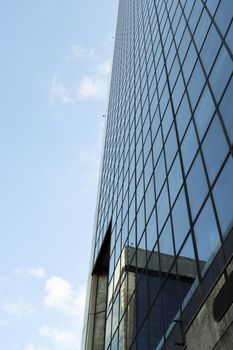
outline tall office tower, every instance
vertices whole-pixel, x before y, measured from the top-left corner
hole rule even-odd
[[[119,0],[119,7],[103,157],[97,207],[90,276],[82,346],[84,350],[169,349],[208,350],[233,349],[233,146],[233,83],[232,78],[233,0]]]

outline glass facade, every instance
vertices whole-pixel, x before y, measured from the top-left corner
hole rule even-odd
[[[107,232],[110,237],[108,252],[107,293],[105,320],[104,349],[161,349],[175,324],[181,322],[181,335],[183,310],[202,281],[219,250],[223,248],[224,241],[232,231],[233,221],[233,89],[232,84],[233,0],[120,0],[117,25],[104,150],[94,240],[93,269],[96,264]]]

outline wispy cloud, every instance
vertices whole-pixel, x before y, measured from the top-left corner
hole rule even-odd
[[[100,75],[102,76],[109,75],[111,71],[112,62],[112,59],[108,59],[100,63],[96,66],[96,70],[99,76]]]
[[[95,49],[90,49],[80,44],[74,44],[72,48],[71,53],[68,57],[67,55],[66,61],[70,61],[78,59],[78,60],[87,59],[95,60],[98,59],[98,55]]]
[[[45,289],[45,293],[44,303],[45,307],[54,309],[64,313],[69,316],[73,316],[77,317],[80,322],[83,318],[85,300],[86,288],[82,284],[76,291],[69,282],[57,276],[53,276],[46,280]]]
[[[36,311],[34,307],[31,303],[28,303],[23,301],[15,302],[7,301],[2,305],[2,309],[9,314],[20,319],[26,316],[27,317],[33,315]]]
[[[81,45],[73,45],[71,54],[66,59],[67,63],[75,59],[80,61],[81,60],[85,62],[85,66],[80,65],[78,71],[83,73],[77,81],[70,84],[67,80],[60,77],[59,74],[54,74],[48,92],[48,99],[50,106],[58,102],[65,104],[72,104],[81,101],[97,101],[106,100],[107,96],[109,81],[109,77],[111,69],[111,59],[104,59],[93,49],[89,49]],[[73,68],[77,71],[77,66]]]
[[[40,267],[26,269],[20,268],[16,268],[13,272],[15,276],[21,277],[30,276],[38,279],[42,279],[46,277],[46,273],[45,269],[39,266]]]
[[[63,347],[63,349],[77,349],[80,344],[80,339],[76,333],[76,332],[70,330],[66,330],[59,328],[55,327],[51,327],[47,325],[44,325],[39,328],[39,334],[44,337],[49,339],[56,343],[58,345]],[[35,350],[33,349],[28,349],[31,350]]]
[[[47,348],[34,346],[32,343],[28,343],[24,346],[23,350],[50,350],[50,349],[46,347]]]
[[[46,277],[46,271],[41,267],[36,267],[38,268],[30,269],[29,268],[28,273],[29,275],[39,279],[42,279]]]
[[[75,96],[73,96],[73,93],[69,91],[68,90],[65,86],[63,81],[62,80],[58,78],[57,74],[55,74],[53,78],[49,89],[48,98],[50,104],[53,104],[57,101],[59,101],[65,104],[70,104],[75,102]]]
[[[104,78],[100,76],[96,75],[92,75],[92,76],[84,76],[78,85],[77,94],[77,99],[80,100],[102,100],[106,98],[107,90],[107,80]]]
[[[77,94],[77,99],[80,100],[88,99],[93,100],[102,100],[106,99],[107,95],[108,86],[109,80],[109,76],[111,69],[111,59],[108,59],[96,65],[94,74],[88,75],[83,77],[79,83],[78,85]]]

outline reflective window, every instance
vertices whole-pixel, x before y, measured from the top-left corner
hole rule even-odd
[[[145,227],[145,219],[144,204],[144,200],[141,204],[137,214],[137,243],[140,239],[142,234]]]
[[[112,317],[111,313],[107,319],[106,325],[105,336],[105,350],[108,346],[111,338],[111,315]]]
[[[164,228],[162,231],[161,235],[159,238],[159,249],[161,254],[165,254],[170,255],[173,257],[174,257],[174,252],[172,234],[170,218],[169,217]],[[170,265],[173,263],[173,259],[169,259],[165,257],[165,259],[162,258],[162,255],[161,258],[161,266],[163,271],[163,264],[167,266],[165,267],[168,269],[170,269]],[[168,264],[165,264],[169,262],[169,266],[168,268]]]
[[[198,144],[195,131],[194,128],[193,122],[191,122],[184,138],[181,146],[182,156],[184,167],[185,172],[187,173],[194,158],[198,148]]]
[[[155,204],[155,196],[154,185],[154,181],[153,177],[152,177],[149,183],[148,187],[146,191],[145,197],[146,213],[146,221],[148,220],[151,214],[151,212]]]
[[[181,299],[183,302],[187,302],[192,293],[192,288],[197,277],[197,272],[195,256],[193,247],[193,243],[191,235],[189,235],[178,257],[177,258],[177,269],[179,281],[180,281],[179,286]]]
[[[232,100],[233,82],[233,78],[232,78],[228,86],[220,105],[220,109],[225,126],[229,137],[232,144],[233,144],[233,119]]]
[[[168,196],[167,185],[165,182],[165,184],[159,198],[157,203],[158,217],[158,223],[159,231],[160,231],[165,221],[168,214],[169,209]]]
[[[208,74],[212,66],[218,50],[220,46],[221,42],[221,41],[220,37],[215,28],[213,24],[212,24],[209,31],[206,39],[201,51],[201,59],[204,65],[206,71]]]
[[[196,215],[208,191],[207,182],[201,158],[199,154],[195,160],[194,164],[193,164],[187,179],[187,183],[189,196],[190,203],[193,219]]]
[[[136,188],[137,200],[137,208],[138,208],[141,202],[144,195],[144,191],[143,176],[141,176],[140,180]]]
[[[210,77],[210,82],[216,98],[218,102],[229,79],[232,74],[232,61],[227,51],[223,45],[215,63],[212,71]],[[224,70],[224,75],[223,73]]]
[[[223,235],[228,234],[228,229],[232,226],[233,222],[233,210],[232,212],[233,204],[233,175],[232,177],[233,171],[233,160],[232,156],[230,156],[215,186],[213,191],[215,202],[217,209],[219,219],[222,230]]]
[[[180,73],[173,91],[172,96],[173,103],[175,111],[177,111],[179,105],[182,97],[184,93],[185,86],[184,85],[183,79],[181,73]]]
[[[197,46],[197,47],[199,51],[201,47],[206,34],[211,22],[211,21],[206,11],[204,10],[202,13],[202,14],[195,32],[194,37],[195,42]]]
[[[232,23],[230,28],[227,34],[226,39],[227,44],[231,51],[232,53],[233,51],[233,23]]]
[[[203,7],[202,3],[199,1],[195,1],[194,6],[192,10],[191,15],[189,19],[189,24],[192,31],[193,33],[195,29],[197,24],[202,11]]]
[[[225,157],[228,151],[228,146],[221,126],[217,116],[216,115],[212,122],[205,138],[202,146],[208,173],[211,183],[215,178],[219,169],[222,164]]]
[[[111,350],[119,350],[118,343],[118,332],[116,332],[115,336],[113,338],[111,346]]]
[[[150,154],[145,165],[144,172],[145,188],[146,188],[151,177],[153,171],[153,167],[152,152],[150,152]]]
[[[163,133],[164,139],[166,139],[168,132],[171,126],[173,120],[173,116],[171,107],[170,102],[167,106],[163,119],[162,123]]]
[[[196,63],[194,70],[193,70],[191,78],[189,83],[188,86],[189,98],[190,96],[191,103],[193,110],[195,107],[197,102],[205,83],[205,79],[202,68],[201,67],[199,63]]]
[[[223,35],[224,35],[232,19],[233,5],[232,0],[222,0],[218,8],[217,12],[215,16],[215,20]]]
[[[156,195],[158,196],[161,190],[163,184],[165,180],[166,173],[165,171],[165,167],[164,152],[162,152],[156,167],[155,170],[155,175],[156,191]]]
[[[189,79],[194,65],[197,57],[195,49],[192,43],[189,48],[188,52],[183,65],[183,71],[185,78],[185,79],[187,83]]]
[[[180,163],[179,154],[176,157],[169,174],[168,180],[169,182],[169,186],[171,205],[172,205],[182,185],[182,175]]]
[[[119,292],[114,302],[113,306],[112,323],[112,333],[114,333],[118,324],[119,318]]]
[[[154,142],[153,146],[153,150],[154,164],[156,164],[160,153],[162,148],[162,139],[161,128],[159,128],[159,130]]]
[[[172,211],[172,215],[174,231],[174,235],[175,241],[176,250],[177,252],[180,248],[180,247],[183,242],[185,237],[188,232],[190,226],[189,223],[187,207],[184,191],[185,190],[182,190],[179,195],[177,200]]]
[[[189,122],[191,116],[191,112],[189,106],[187,95],[185,94],[179,107],[177,114],[176,119],[178,130],[178,132],[180,140],[182,139]]]
[[[208,86],[206,86],[202,94],[195,111],[194,116],[198,132],[200,139],[202,139],[205,133],[211,119],[215,110],[215,106],[211,95]]]
[[[214,16],[216,9],[219,3],[219,0],[213,0],[215,1],[211,0],[207,0],[207,5],[208,9],[210,12],[212,16]]]
[[[205,265],[205,264],[209,259],[212,253],[213,253],[220,242],[220,238],[211,202],[212,201],[208,200],[200,214],[196,222],[194,227],[196,242],[200,264],[201,270]]]
[[[149,220],[146,228],[147,246],[147,250],[152,251],[154,247],[155,243],[157,239],[156,221],[156,218],[155,211],[153,211],[151,216]]]
[[[184,59],[186,53],[190,44],[191,39],[189,31],[186,29],[184,33],[183,38],[182,37],[181,43],[179,48],[179,52],[178,52],[181,62],[182,63]]]
[[[166,142],[165,145],[166,160],[167,166],[168,171],[174,159],[175,155],[177,151],[177,141],[175,129],[174,124],[170,131]]]
[[[165,332],[166,332],[171,323],[179,309],[180,303],[179,297],[178,295],[177,280],[174,278],[167,278],[167,279],[162,290],[163,296],[163,306],[164,320]]]

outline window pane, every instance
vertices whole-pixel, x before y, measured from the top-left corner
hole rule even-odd
[[[210,200],[208,200],[200,214],[194,227],[196,242],[200,263],[200,267],[203,268],[206,263],[209,259],[211,255],[215,250],[217,246],[220,242],[220,239],[213,210],[212,205]]]
[[[194,109],[195,107],[202,90],[205,82],[205,78],[201,67],[199,63],[196,63],[196,65],[193,72],[188,86],[188,90],[191,102],[192,108]]]
[[[210,76],[210,82],[216,98],[218,102],[229,79],[231,74],[232,74],[232,61],[227,51],[223,45],[221,49]]]
[[[233,143],[233,117],[232,100],[233,82],[233,78],[232,78],[228,86],[220,105],[220,109],[225,126],[227,130],[228,135],[230,139],[231,143]]]
[[[138,243],[140,239],[143,231],[144,231],[145,225],[145,219],[144,204],[144,200],[143,200],[141,205],[137,214],[137,241]]]
[[[198,132],[200,139],[202,139],[211,119],[213,115],[215,110],[215,106],[208,87],[206,86],[203,92],[199,102],[195,111],[194,117],[195,119]]]
[[[165,222],[166,218],[168,214],[169,209],[168,196],[167,185],[165,182],[165,184],[162,191],[157,203],[158,215],[158,222],[159,232]]]
[[[173,103],[175,111],[176,111],[180,103],[182,97],[184,93],[185,86],[184,85],[183,79],[181,73],[180,73],[173,91],[172,96]]]
[[[169,183],[169,187],[171,204],[172,205],[181,187],[182,183],[182,175],[180,163],[179,154],[178,154],[172,166],[168,179]]]
[[[157,165],[155,169],[155,178],[156,188],[156,192],[157,198],[159,194],[165,179],[165,165],[164,156],[164,152],[162,152]]]
[[[222,33],[224,35],[232,19],[233,8],[233,4],[232,0],[222,0],[219,6],[216,14],[215,17],[216,22]]]
[[[200,20],[198,24],[194,35],[194,39],[198,49],[199,51],[201,47],[205,36],[209,27],[210,23],[211,22],[209,17],[206,11],[204,10],[201,16]]]
[[[186,304],[188,300],[192,293],[192,286],[194,286],[194,281],[195,283],[197,275],[196,262],[194,252],[192,238],[190,234],[184,245],[179,255],[177,260],[177,264],[179,283],[179,287],[181,299]]]
[[[155,204],[155,196],[154,185],[154,181],[153,177],[152,177],[149,184],[147,189],[146,192],[145,196],[146,208],[146,222],[149,219],[151,212]]]
[[[219,49],[221,42],[221,41],[220,37],[215,28],[213,24],[212,25],[209,31],[201,52],[201,59],[204,65],[205,69],[207,73],[208,74],[211,68],[217,53],[218,48]]]
[[[168,220],[160,236],[159,241],[159,245],[160,253],[165,254],[174,255],[173,243],[171,225],[170,218],[168,218]]]
[[[166,142],[165,145],[166,158],[167,164],[167,169],[169,169],[177,151],[177,142],[175,130],[174,124],[170,131]]]
[[[214,188],[213,192],[216,205],[219,219],[223,234],[223,235],[227,234],[229,229],[232,227],[233,219],[233,175],[232,177],[233,171],[233,160],[232,156],[230,156]]]
[[[166,139],[168,132],[171,126],[173,120],[173,116],[171,107],[170,102],[167,106],[167,108],[164,115],[162,123],[163,133],[164,139]]]
[[[178,132],[180,140],[182,139],[188,124],[191,116],[191,114],[187,97],[186,93],[183,97],[183,98],[176,116],[177,125],[178,129]]]
[[[156,218],[155,211],[153,211],[151,216],[148,222],[146,229],[147,245],[147,249],[148,251],[152,251],[154,247],[155,243],[157,239],[157,233],[156,222]]]
[[[189,223],[187,207],[184,191],[185,190],[182,190],[178,198],[172,211],[172,215],[174,230],[175,241],[176,251],[178,251],[180,247],[183,242],[185,237],[188,232],[189,228]]]
[[[205,138],[202,146],[208,173],[211,182],[214,180],[217,173],[221,166],[226,155],[228,151],[228,146],[221,126],[217,116],[216,115],[212,122]]]
[[[206,177],[204,171],[202,161],[199,153],[191,169],[187,179],[187,183],[189,196],[190,203],[193,219],[196,215],[206,195],[208,190]]]
[[[192,120],[191,122],[188,129],[181,146],[182,156],[184,167],[185,172],[187,173],[194,158],[198,148],[198,144],[196,134],[194,128]]]

